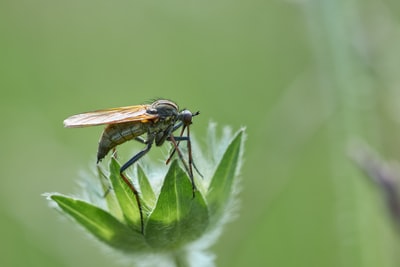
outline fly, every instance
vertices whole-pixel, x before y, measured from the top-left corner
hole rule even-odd
[[[131,140],[136,140],[146,146],[120,167],[120,174],[125,183],[130,187],[134,194],[139,208],[143,233],[143,216],[140,202],[138,192],[132,184],[123,173],[128,168],[141,158],[152,148],[153,144],[157,146],[163,145],[165,141],[171,142],[174,148],[166,163],[168,163],[175,152],[177,152],[180,159],[191,180],[194,198],[196,189],[193,176],[193,166],[198,171],[193,162],[190,137],[190,131],[189,127],[192,122],[192,118],[200,113],[198,112],[193,113],[185,109],[180,111],[177,104],[169,100],[160,99],[151,104],[122,107],[98,110],[74,115],[64,120],[64,127],[83,127],[101,125],[106,125],[99,142],[97,157],[98,164],[109,152],[117,146]],[[188,162],[187,164],[179,148],[180,141],[187,141]],[[179,136],[174,136],[173,133],[181,127],[181,131]],[[186,136],[183,135],[186,129]],[[146,138],[141,137],[146,134]]]

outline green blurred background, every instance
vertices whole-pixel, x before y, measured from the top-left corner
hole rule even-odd
[[[352,140],[362,139],[388,158],[400,159],[399,123],[400,81],[400,2],[396,0],[373,1],[369,0],[228,1],[186,0],[153,1],[121,0],[114,1],[4,0],[0,2],[0,104],[2,123],[1,137],[0,234],[0,266],[116,266],[115,257],[101,249],[77,227],[59,216],[40,194],[55,191],[67,193],[77,192],[78,173],[93,166],[101,128],[64,129],[61,121],[69,115],[94,109],[137,104],[158,97],[173,99],[182,107],[201,111],[201,116],[196,117],[192,130],[199,139],[205,133],[209,120],[238,129],[246,125],[248,135],[242,178],[241,209],[239,218],[227,226],[222,237],[213,248],[218,266],[352,266],[400,266],[400,250],[399,235],[395,230],[379,193],[360,173],[348,159],[348,147]]]

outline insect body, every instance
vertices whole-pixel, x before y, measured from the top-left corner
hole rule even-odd
[[[164,142],[171,134],[175,129],[176,123],[179,122],[178,126],[191,124],[191,120],[192,114],[182,110],[182,114],[178,113],[178,109],[177,105],[170,101],[164,100],[158,100],[151,105],[145,106],[145,113],[139,115],[140,119],[136,120],[134,116],[131,121],[116,123],[112,123],[106,126],[100,139],[99,144],[97,159],[99,161],[104,158],[109,151],[116,146],[132,139],[135,139],[143,143],[151,145],[155,142],[156,146],[161,146]],[[187,121],[183,122],[183,114],[187,114],[188,114]],[[147,135],[147,141],[140,137],[146,133]],[[143,109],[143,105],[139,107]],[[144,111],[140,110],[141,114]]]
[[[139,205],[140,212],[141,212],[140,203],[136,190],[133,186],[123,174],[126,169],[133,164],[148,152],[154,143],[157,146],[161,146],[165,141],[169,141],[173,144],[174,149],[170,157],[167,161],[168,162],[176,150],[191,180],[194,194],[196,188],[194,183],[192,166],[194,166],[191,153],[191,148],[189,126],[192,122],[192,117],[198,115],[200,112],[192,113],[188,110],[179,111],[177,104],[168,100],[158,100],[148,105],[140,105],[106,109],[83,113],[71,116],[64,121],[65,127],[82,127],[100,125],[106,125],[99,142],[97,157],[97,162],[101,161],[108,153],[112,149],[121,144],[129,140],[136,140],[146,145],[144,149],[139,152],[123,165],[120,170],[121,176],[130,187],[135,194]],[[184,159],[178,146],[180,141],[186,141],[188,148],[188,165]],[[179,136],[173,136],[173,134],[178,128],[182,128],[181,132]],[[187,129],[187,135],[183,136],[185,129]],[[146,133],[146,139],[142,137]]]

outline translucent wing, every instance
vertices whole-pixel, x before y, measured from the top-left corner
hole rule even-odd
[[[106,124],[111,124],[127,122],[140,121],[144,121],[154,119],[159,116],[156,114],[150,114],[145,112],[151,105],[137,105],[135,106],[131,106],[114,108],[106,109],[83,113],[71,116],[64,120],[64,127],[79,127],[92,126]]]

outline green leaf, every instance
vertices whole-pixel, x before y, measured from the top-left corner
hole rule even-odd
[[[100,181],[103,191],[104,197],[106,201],[108,209],[112,214],[115,217],[120,220],[124,219],[123,218],[123,215],[118,202],[114,193],[112,189],[110,181],[107,176],[99,165],[97,165],[98,177]]]
[[[102,169],[100,165],[97,165],[97,172],[100,183],[104,193],[105,195],[108,192],[111,186],[111,185],[106,174],[105,174],[103,169]]]
[[[235,177],[240,164],[240,156],[242,145],[243,134],[244,130],[240,130],[228,146],[214,174],[208,189],[207,197],[208,206],[210,210],[211,217],[215,218],[219,218],[219,215],[223,210],[232,192],[232,188]]]
[[[50,198],[56,202],[61,209],[72,217],[100,240],[113,247],[127,251],[136,251],[143,250],[146,246],[142,235],[130,229],[106,211],[83,201],[60,195],[51,195]]]
[[[145,236],[150,246],[161,249],[174,248],[188,242],[192,241],[202,235],[205,229],[208,225],[209,215],[205,201],[201,193],[197,191],[194,198],[192,192],[192,185],[188,176],[179,166],[175,159],[172,163],[165,178],[155,209],[150,215],[145,228]]]
[[[142,227],[141,222],[139,207],[134,193],[131,188],[127,185],[123,179],[120,174],[120,165],[113,156],[110,162],[110,178],[116,198],[117,198],[119,205],[122,211],[127,224],[137,231],[141,232]],[[128,177],[125,173],[124,176]]]
[[[156,197],[149,181],[147,176],[140,165],[139,163],[137,166],[137,177],[144,206],[149,210],[153,208],[156,200]]]

